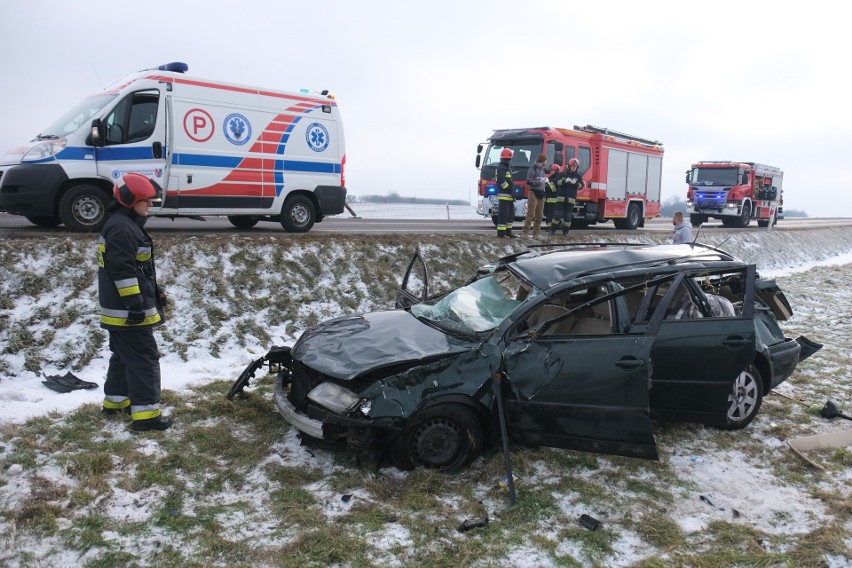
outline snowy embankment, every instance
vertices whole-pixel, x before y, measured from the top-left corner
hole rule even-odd
[[[432,290],[440,290],[465,280],[481,263],[526,246],[519,239],[506,244],[482,235],[391,237],[263,236],[243,233],[229,236],[167,236],[154,234],[159,277],[170,298],[167,324],[158,332],[164,388],[178,390],[187,385],[236,376],[249,361],[265,353],[272,344],[291,344],[310,323],[347,313],[384,309],[391,306],[409,258],[418,245],[430,263]],[[0,244],[0,421],[17,421],[53,410],[68,410],[86,402],[100,401],[100,391],[80,391],[59,395],[41,385],[41,374],[62,374],[70,370],[83,380],[102,383],[109,354],[105,334],[98,328],[96,274],[94,259],[95,236],[63,236],[36,238],[8,238]],[[774,276],[803,271],[818,263],[847,263],[852,249],[852,227],[815,230],[718,232],[706,244],[718,246],[747,261],[755,262],[762,275]],[[630,242],[667,243],[668,233],[637,232]],[[601,233],[573,232],[571,242],[614,240]]]

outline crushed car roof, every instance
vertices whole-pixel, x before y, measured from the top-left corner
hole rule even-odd
[[[541,290],[546,290],[558,283],[583,275],[603,271],[612,271],[621,268],[628,270],[643,266],[651,267],[676,264],[720,261],[731,262],[739,262],[735,257],[723,251],[699,244],[665,245],[656,245],[621,243],[614,244],[608,243],[578,244],[568,250],[542,251],[536,250],[501,259],[510,269]]]

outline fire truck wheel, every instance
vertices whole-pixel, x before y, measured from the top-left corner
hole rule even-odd
[[[248,229],[254,227],[258,223],[259,219],[257,216],[228,216],[229,222],[235,227],[241,229]]]
[[[694,227],[698,227],[705,223],[708,219],[708,215],[696,214],[690,214],[690,222]]]
[[[741,213],[738,219],[737,219],[735,227],[738,228],[744,228],[748,226],[750,221],[751,213],[751,204],[747,202],[743,204]]]
[[[105,222],[106,205],[111,198],[105,191],[96,186],[83,184],[70,189],[63,194],[59,203],[59,215],[64,225],[70,230],[80,232],[92,232],[99,231]]]
[[[281,225],[289,232],[295,232],[300,233],[309,231],[315,223],[315,208],[311,200],[307,197],[303,195],[297,195],[287,199],[284,204],[280,218]]]

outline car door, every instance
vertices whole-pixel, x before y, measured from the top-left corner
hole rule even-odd
[[[405,274],[402,281],[401,287],[397,294],[395,305],[396,309],[405,309],[410,307],[415,304],[425,301],[428,297],[428,271],[419,250],[416,250],[409,263]]]
[[[612,332],[622,326],[613,325],[610,332],[601,334],[599,329],[595,335],[575,335],[570,328],[579,329],[579,321],[572,326],[565,325],[571,318],[560,315],[556,333],[522,332],[513,337],[511,330],[503,353],[503,368],[507,381],[506,405],[507,427],[511,435],[525,442],[548,446],[650,459],[659,459],[651,427],[648,395],[651,366],[650,355],[655,338],[646,332],[633,334]],[[610,295],[600,301],[617,317],[624,304]]]
[[[697,274],[682,274],[677,277],[661,302],[651,325],[658,328],[652,354],[654,363],[653,386],[650,395],[651,406],[655,417],[709,423],[725,423],[729,396],[735,378],[755,359],[756,348],[755,331],[753,316],[753,278],[749,278],[744,269],[741,280],[747,287],[741,310],[733,316],[716,317],[701,308],[699,304],[707,299],[694,280]],[[688,302],[695,304],[695,308],[683,309]]]

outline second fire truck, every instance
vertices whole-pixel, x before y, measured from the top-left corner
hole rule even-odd
[[[580,227],[612,220],[618,229],[634,229],[644,225],[644,220],[659,216],[663,149],[661,142],[642,138],[587,124],[569,129],[547,127],[495,130],[485,143],[478,145],[476,167],[480,169],[478,213],[497,222],[497,193],[495,183],[496,167],[503,149],[508,148],[514,151],[510,166],[513,173],[515,201],[515,220],[523,219],[526,213],[528,188],[525,180],[527,171],[541,152],[547,156],[547,164],[566,165],[571,158],[578,158],[586,186],[578,192],[573,224]]]
[[[778,219],[783,218],[783,206],[782,189],[783,173],[779,168],[751,162],[702,161],[692,165],[686,173],[686,181],[688,187],[686,208],[692,225],[699,226],[711,218],[721,219],[724,227],[745,228],[752,219],[756,219],[758,226],[765,227],[776,224]]]

